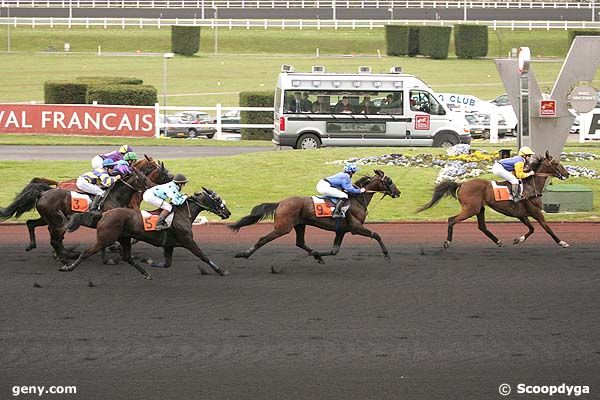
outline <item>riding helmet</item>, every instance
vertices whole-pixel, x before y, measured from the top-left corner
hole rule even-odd
[[[524,146],[520,148],[519,153],[520,156],[533,155],[535,154],[531,148],[527,146]]]
[[[187,183],[188,181],[186,177],[182,174],[176,174],[173,180],[174,183]]]
[[[346,163],[344,167],[344,172],[347,173],[355,173],[359,170],[355,163]]]

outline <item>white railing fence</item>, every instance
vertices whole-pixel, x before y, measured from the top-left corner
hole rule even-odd
[[[256,112],[267,112],[274,113],[274,107],[223,107],[220,103],[212,107],[163,106],[156,103],[155,108],[156,122],[156,138],[160,137],[161,131],[166,130],[167,133],[169,128],[182,128],[193,129],[200,131],[204,128],[216,128],[214,139],[221,140],[230,140],[239,138],[239,136],[225,133],[223,131],[224,124],[222,122],[223,113],[234,110]],[[210,123],[190,123],[184,122],[173,124],[159,122],[166,117],[170,117],[177,113],[188,112],[195,112],[193,111],[208,112],[212,112],[214,122]],[[246,128],[253,129],[271,129],[275,126],[273,122],[269,124],[256,124],[226,123],[227,130]]]
[[[460,8],[495,8],[518,9],[589,9],[593,7],[593,0],[581,2],[575,1],[552,2],[548,1],[425,1],[406,0],[0,0],[0,7],[39,8],[154,8],[165,9],[194,8],[198,9],[203,7],[216,8],[330,8],[334,7],[343,8],[428,8],[439,8],[443,9]]]
[[[372,20],[356,20],[292,19],[165,19],[135,18],[69,18],[47,17],[0,17],[0,26],[21,27],[47,27],[51,28],[58,27],[83,27],[87,28],[100,27],[107,29],[111,27],[119,27],[123,29],[130,27],[142,29],[147,28],[161,28],[173,25],[188,25],[212,28],[232,28],[285,29],[369,29],[380,28],[388,24],[451,26],[465,22],[461,20],[404,20],[394,19]],[[472,24],[486,25],[493,29],[530,29],[559,29],[600,28],[600,22],[580,21],[545,21],[525,20],[483,21],[473,20]]]

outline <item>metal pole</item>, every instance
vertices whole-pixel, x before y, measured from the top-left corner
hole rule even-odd
[[[216,7],[214,10],[215,30],[214,34],[215,38],[214,49],[214,54],[217,55],[218,53],[218,20],[217,22],[218,16],[218,10]]]
[[[167,108],[166,110],[167,104],[167,58],[163,56],[163,116],[164,120],[163,122],[164,136],[167,137]]]
[[[592,22],[595,22],[595,1],[597,0],[593,0],[591,1],[592,15]]]
[[[335,22],[336,18],[336,1],[334,0],[332,2],[332,18]]]
[[[468,17],[467,19],[467,1],[465,0],[464,3],[464,10],[463,17],[464,21],[467,21]]]
[[[11,50],[11,30],[10,15],[10,9],[11,8],[7,7],[7,52],[10,52]]]
[[[72,0],[69,0],[69,19],[72,19],[73,15],[72,14]]]

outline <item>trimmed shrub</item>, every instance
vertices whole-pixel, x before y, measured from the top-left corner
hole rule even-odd
[[[419,53],[425,56],[435,59],[446,59],[448,56],[450,37],[452,28],[443,26],[424,26],[419,28]]]
[[[274,92],[264,92],[240,92],[239,97],[239,103],[240,107],[274,107]],[[273,124],[273,112],[240,111],[240,124]],[[273,137],[273,129],[259,129],[241,128],[241,135],[242,139],[262,140],[271,140]]]
[[[86,104],[86,100],[87,84],[73,81],[46,81],[44,84],[44,100],[46,104]]]
[[[419,26],[413,26],[385,25],[386,53],[387,55],[396,56],[416,56],[419,52]]]
[[[155,87],[148,85],[99,85],[89,85],[87,93],[87,101],[89,105],[95,101],[99,104],[121,105],[144,106],[153,106],[157,101],[157,91]]]
[[[590,29],[569,29],[568,32],[569,48],[576,36],[599,36],[600,34],[600,30]]]
[[[488,52],[488,27],[483,25],[459,24],[454,25],[454,37],[455,51],[458,58],[469,59],[481,57],[486,57]]]
[[[76,80],[82,82],[93,84],[118,84],[135,85],[139,85],[143,84],[143,80],[138,78],[130,77],[125,77],[103,76],[96,77],[77,77]]]
[[[181,26],[171,25],[171,36],[172,52],[178,54],[186,56],[191,56],[198,52],[200,48],[200,26]]]

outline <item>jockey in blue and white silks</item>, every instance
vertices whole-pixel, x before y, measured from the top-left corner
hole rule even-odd
[[[187,198],[187,195],[181,193],[182,188],[188,181],[186,177],[182,174],[177,174],[172,181],[165,184],[155,186],[145,191],[143,197],[144,201],[154,206],[162,209],[157,224],[157,229],[165,228],[164,220],[165,220],[172,210],[172,205],[180,205],[184,203]]]
[[[344,171],[334,175],[320,180],[317,184],[316,189],[321,195],[341,199],[337,202],[333,217],[334,218],[340,218],[345,216],[345,213],[349,207],[348,194],[359,194],[365,192],[364,188],[358,188],[353,185],[351,179],[354,174],[358,171],[358,167],[354,163],[349,163],[344,166]]]

